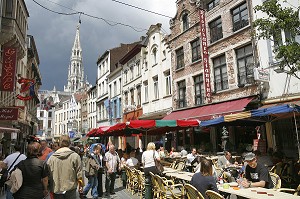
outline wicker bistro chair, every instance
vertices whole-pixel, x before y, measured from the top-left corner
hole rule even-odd
[[[176,167],[177,162],[175,161],[174,161],[170,164],[170,168],[175,169]]]
[[[224,199],[224,197],[218,193],[214,191],[210,190],[207,190],[205,194],[206,194],[206,196],[210,199]]]
[[[184,198],[184,188],[182,184],[173,184],[175,183],[171,180],[167,180],[163,178],[158,175],[155,175],[155,178],[158,184],[159,188],[160,198],[165,199],[170,199],[168,198],[177,199]]]
[[[155,174],[154,174],[151,172],[149,172],[151,177],[152,186],[153,196],[155,198],[160,198],[160,194],[159,185],[156,179]]]
[[[284,188],[280,188],[275,191],[278,191],[288,193],[298,196],[299,196],[300,190],[300,185],[296,188],[298,189]]]
[[[269,172],[271,179],[272,182],[274,187],[273,189],[277,189],[281,188],[281,180],[279,176],[279,175],[276,174],[272,172]]]
[[[127,177],[126,182],[126,188],[129,192],[130,190],[130,168],[126,166],[124,166],[124,169]]]
[[[136,174],[138,183],[137,187],[138,189],[138,194],[139,192],[141,199],[143,196],[143,194],[145,190],[145,178],[143,174],[140,170],[134,169],[134,170]]]
[[[193,186],[189,184],[185,184],[184,186],[188,199],[204,199],[203,195]]]
[[[185,163],[183,162],[179,162],[176,167],[176,171],[177,170],[183,171],[185,168]]]
[[[127,182],[127,188],[132,194],[133,195],[138,189],[138,178],[136,172],[132,169],[130,169],[130,168],[126,166],[125,169],[126,167],[126,173],[128,181]]]

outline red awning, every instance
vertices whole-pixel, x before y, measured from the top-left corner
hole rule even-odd
[[[254,97],[249,97],[245,98],[218,103],[199,107],[186,110],[172,112],[172,113],[163,118],[163,120],[174,120],[183,119],[188,120],[192,119],[205,120],[214,119],[212,118],[217,117],[225,115],[231,113],[236,113],[244,110],[244,109],[247,105]]]

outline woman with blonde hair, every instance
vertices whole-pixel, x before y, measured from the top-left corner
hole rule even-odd
[[[150,172],[154,173],[152,174],[157,174],[159,173],[155,165],[155,160],[160,161],[160,158],[158,153],[155,149],[155,145],[153,142],[149,142],[147,146],[147,150],[143,152],[141,160],[144,168],[145,178],[149,181],[147,182],[151,182],[151,177],[149,173]]]

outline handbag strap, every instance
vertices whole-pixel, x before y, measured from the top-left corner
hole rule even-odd
[[[10,170],[20,156],[22,154],[20,153],[11,165],[8,169],[9,172]]]
[[[155,150],[153,150],[153,158],[155,163],[156,163],[155,152]]]

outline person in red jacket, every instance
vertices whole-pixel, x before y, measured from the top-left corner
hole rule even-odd
[[[42,140],[40,143],[41,147],[41,156],[40,154],[39,159],[45,161],[46,159],[48,154],[52,152],[52,151],[48,146],[48,144],[46,140]]]

